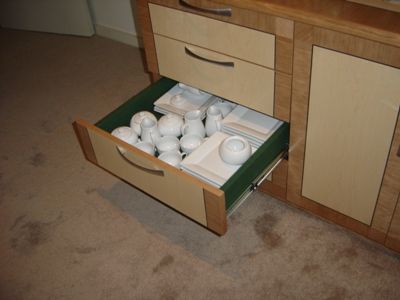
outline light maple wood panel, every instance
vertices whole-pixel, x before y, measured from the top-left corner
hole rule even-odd
[[[171,169],[171,167],[165,164],[160,161],[156,162],[157,159],[143,153],[138,155],[138,150],[127,151],[125,155],[128,159],[133,161],[140,166],[139,168],[128,163],[118,152],[112,138],[108,138],[99,131],[91,129],[89,132],[90,139],[97,159],[97,164],[163,202],[179,211],[203,225],[207,227],[206,211],[204,201],[203,188],[199,185],[193,184],[187,176],[181,172],[178,174]],[[161,170],[164,175],[158,175],[153,172],[144,170],[143,168],[151,170]],[[221,193],[218,190],[217,194]]]
[[[400,70],[395,68],[314,46],[313,53],[312,72],[303,181],[302,194],[306,197],[349,216],[366,224],[370,224],[379,192],[395,128],[400,100]]]
[[[154,33],[195,45],[202,47],[247,61],[271,68],[275,67],[275,36],[271,34],[243,27],[197,15],[153,4],[149,4],[152,26]]]
[[[396,12],[400,12],[400,3],[393,3],[388,0],[346,0],[348,1],[365,5],[376,7],[392,11]]]
[[[173,79],[199,88],[213,94],[230,100],[272,116],[274,112],[274,80],[275,73],[270,69],[246,62],[202,48],[187,44],[161,36],[155,35],[155,40],[160,73],[162,75]],[[198,55],[210,59],[218,61],[230,62],[234,62],[234,67],[229,67],[218,65],[191,57],[185,53],[185,46]]]
[[[275,56],[275,69],[287,73],[291,74],[292,70],[293,42],[293,38],[294,22],[291,20],[264,13],[258,10],[250,10],[229,4],[228,6],[232,9],[232,16],[222,16],[204,12],[194,9],[187,8],[180,5],[178,0],[151,0],[150,2],[204,16],[210,19],[214,19],[229,23],[234,24],[272,34],[275,36],[276,43]],[[195,6],[211,8],[220,8],[221,4],[213,1],[205,0],[190,0],[189,3]]]
[[[292,89],[290,144],[287,195],[287,200],[296,205],[377,241],[384,243],[397,200],[396,196],[399,191],[393,183],[400,177],[398,163],[397,150],[400,144],[400,138],[395,138],[400,135],[400,126],[398,121],[396,132],[381,189],[376,206],[371,226],[362,223],[341,213],[302,196],[301,191],[302,187],[306,132],[307,126],[311,66],[313,45],[316,45],[341,52],[352,54],[358,57],[365,57],[370,60],[400,68],[400,49],[398,48],[346,34],[296,22],[295,31],[295,41]]]

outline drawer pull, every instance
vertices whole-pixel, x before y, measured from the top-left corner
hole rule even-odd
[[[121,151],[117,146],[116,149],[119,154],[123,159],[136,168],[137,168],[151,174],[159,176],[164,176],[164,171],[159,169],[150,169],[146,167],[142,166],[135,162],[134,162],[123,153]]]
[[[208,13],[225,16],[232,16],[232,9],[230,8],[204,8],[195,6],[190,4],[183,0],[179,0],[179,4],[184,7],[196,10],[202,12]]]
[[[400,157],[400,145],[397,152],[397,156]]]
[[[218,61],[210,59],[200,56],[199,55],[194,53],[193,51],[186,47],[185,48],[185,53],[190,56],[199,60],[200,60],[211,63],[226,67],[234,67],[234,62],[232,62],[226,61],[228,62],[222,61]]]

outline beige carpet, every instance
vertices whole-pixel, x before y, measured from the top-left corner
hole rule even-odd
[[[224,237],[218,237],[84,160],[71,126],[73,119],[83,118],[93,123],[150,82],[143,70],[140,54],[137,49],[102,38],[82,38],[6,30],[0,30],[0,290],[0,299],[275,299],[400,299],[400,256],[364,238],[256,192],[229,220],[229,231]]]

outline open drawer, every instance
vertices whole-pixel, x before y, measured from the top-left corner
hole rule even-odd
[[[87,159],[157,199],[165,204],[218,234],[223,235],[227,229],[226,216],[237,207],[258,185],[261,179],[265,178],[271,169],[276,166],[286,153],[289,137],[289,127],[288,123],[283,123],[271,136],[236,172],[221,188],[217,188],[194,177],[118,139],[110,134],[112,130],[120,126],[128,126],[133,113],[144,110],[153,111],[153,103],[177,83],[171,79],[163,78],[142,91],[102,119],[94,125],[82,120],[75,121],[74,127],[84,153]],[[122,155],[116,146],[123,147],[127,151]],[[158,118],[162,115],[153,112]]]

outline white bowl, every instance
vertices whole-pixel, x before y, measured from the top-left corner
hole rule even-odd
[[[174,136],[163,136],[165,137],[161,137],[156,144],[156,147],[158,151],[160,154],[165,152],[172,151],[179,151],[180,145],[178,138]]]
[[[120,139],[129,144],[133,145],[138,141],[138,137],[136,133],[130,127],[126,126],[122,126],[115,129],[111,132],[112,135]]]
[[[251,147],[248,141],[242,137],[238,136],[232,136],[227,138],[220,144],[219,149],[219,153],[222,160],[227,163],[233,165],[240,165],[244,163],[251,155]]]
[[[154,146],[153,144],[149,142],[142,141],[137,143],[134,146],[143,151],[149,154],[154,156],[155,152]]]
[[[160,156],[157,157],[161,160],[175,167],[179,167],[180,164],[182,160],[182,154],[178,151],[170,151],[162,153]]]
[[[181,94],[180,93],[175,95],[170,98],[170,102],[173,106],[178,107],[180,107],[184,105],[186,101],[185,97],[181,96],[183,95]]]
[[[181,134],[181,128],[184,122],[182,117],[178,115],[170,113],[161,117],[158,122],[158,127],[161,135],[166,136],[174,136],[179,137]]]
[[[139,137],[141,134],[141,129],[140,125],[143,119],[147,117],[157,122],[155,115],[148,111],[141,111],[139,112],[134,114],[131,119],[130,122],[130,126],[136,133]]]
[[[186,134],[188,135],[184,135],[180,140],[180,145],[181,149],[184,153],[189,154],[191,153],[202,144],[203,140],[204,139],[200,136],[196,134]]]

